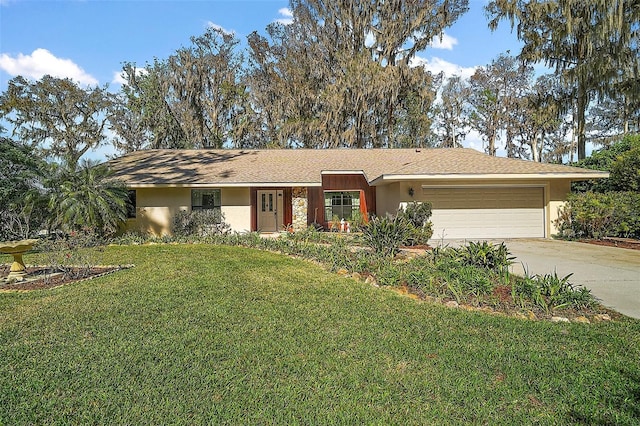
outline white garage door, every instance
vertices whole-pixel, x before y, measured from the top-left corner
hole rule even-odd
[[[502,187],[498,188],[423,188],[424,199],[432,203],[433,214],[432,218],[434,234],[433,238],[463,239],[545,237],[545,221],[543,188],[525,187]]]

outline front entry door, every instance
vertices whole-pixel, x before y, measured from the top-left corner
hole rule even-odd
[[[282,228],[283,224],[283,190],[257,190],[257,209],[258,215],[257,220],[258,232],[277,232]]]

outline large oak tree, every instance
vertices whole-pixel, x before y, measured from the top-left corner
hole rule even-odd
[[[121,120],[114,126],[120,137],[119,149],[126,151],[139,148],[142,138],[150,148],[221,148],[227,144],[234,145],[247,136],[245,116],[248,108],[246,88],[241,81],[243,58],[237,47],[239,42],[235,35],[218,28],[209,27],[202,35],[191,38],[191,44],[179,49],[165,60],[156,59],[141,69],[132,63],[125,63],[122,71],[127,83],[122,87],[121,102],[115,113]]]
[[[57,78],[47,75],[37,81],[30,81],[21,76],[16,77],[9,81],[7,90],[0,96],[0,117],[10,125],[9,131],[11,135],[40,153],[42,157],[61,161],[68,169],[75,169],[80,159],[85,153],[102,145],[107,141],[105,134],[108,124],[108,112],[113,102],[112,95],[107,92],[106,88],[96,87],[82,88],[70,79]]]
[[[249,81],[253,103],[262,121],[264,132],[275,146],[333,147],[374,147],[419,146],[433,143],[430,112],[435,98],[434,78],[423,69],[409,67],[411,59],[467,10],[467,0],[444,1],[440,0],[374,2],[346,0],[333,1],[315,0],[292,0],[293,22],[287,25],[273,24],[267,28],[268,38],[253,33],[249,38],[251,67]]]
[[[489,27],[495,29],[501,20],[508,19],[513,27],[517,24],[517,36],[524,44],[519,57],[527,63],[542,62],[555,69],[555,73],[574,88],[576,119],[575,129],[578,139],[578,159],[586,158],[586,114],[590,103],[594,98],[623,91],[634,98],[640,97],[640,24],[640,8],[636,0],[493,0],[486,7],[490,20]]]

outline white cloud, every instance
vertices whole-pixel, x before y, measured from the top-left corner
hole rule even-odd
[[[429,46],[435,49],[453,50],[453,47],[458,44],[458,40],[454,37],[450,36],[445,33],[444,32],[441,36],[437,36],[433,38]]]
[[[111,83],[117,85],[124,85],[128,83],[124,76],[123,75],[123,71],[115,71],[113,74],[113,78]],[[147,70],[144,68],[136,68],[136,75],[143,75],[147,74]]]
[[[484,142],[481,137],[480,133],[472,129],[467,134],[462,144],[465,148],[469,148],[474,149],[481,152],[484,152]]]
[[[286,17],[292,18],[293,16],[293,12],[288,8],[282,8],[278,10],[278,12],[281,16],[282,15]]]
[[[118,71],[113,72],[113,76],[112,83],[118,85],[123,85],[127,84],[127,81],[123,76],[122,72]]]
[[[86,72],[71,60],[67,59],[58,58],[46,49],[39,48],[33,51],[31,55],[26,55],[19,53],[16,58],[6,54],[0,55],[0,68],[12,76],[20,75],[36,79],[40,79],[45,75],[49,75],[60,78],[69,78],[81,84],[90,85],[98,85],[98,80]]]
[[[221,26],[210,21],[208,21],[207,24],[208,27],[212,28],[221,32],[224,34],[229,35],[234,35],[235,33],[236,32],[232,30],[228,30]]]
[[[282,8],[278,10],[279,15],[281,15],[281,18],[276,19],[275,21],[284,25],[290,25],[293,21],[293,13],[290,9],[286,8]]]
[[[416,56],[410,60],[410,66],[415,67],[422,66],[427,70],[434,74],[438,74],[442,71],[446,77],[450,77],[453,75],[457,75],[463,78],[468,78],[475,73],[476,67],[464,67],[449,62],[437,57],[433,57],[429,59],[418,56]]]

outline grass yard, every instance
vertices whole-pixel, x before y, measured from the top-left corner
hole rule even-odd
[[[0,424],[469,424],[640,424],[640,321],[628,319],[610,323],[578,324],[529,321],[451,309],[413,299],[326,272],[314,264],[272,253],[236,247],[196,245],[154,245],[109,247],[99,254],[101,262],[114,264],[135,263],[136,267],[104,277],[51,290],[22,293],[0,293]],[[35,263],[38,256],[29,254],[24,260]]]

